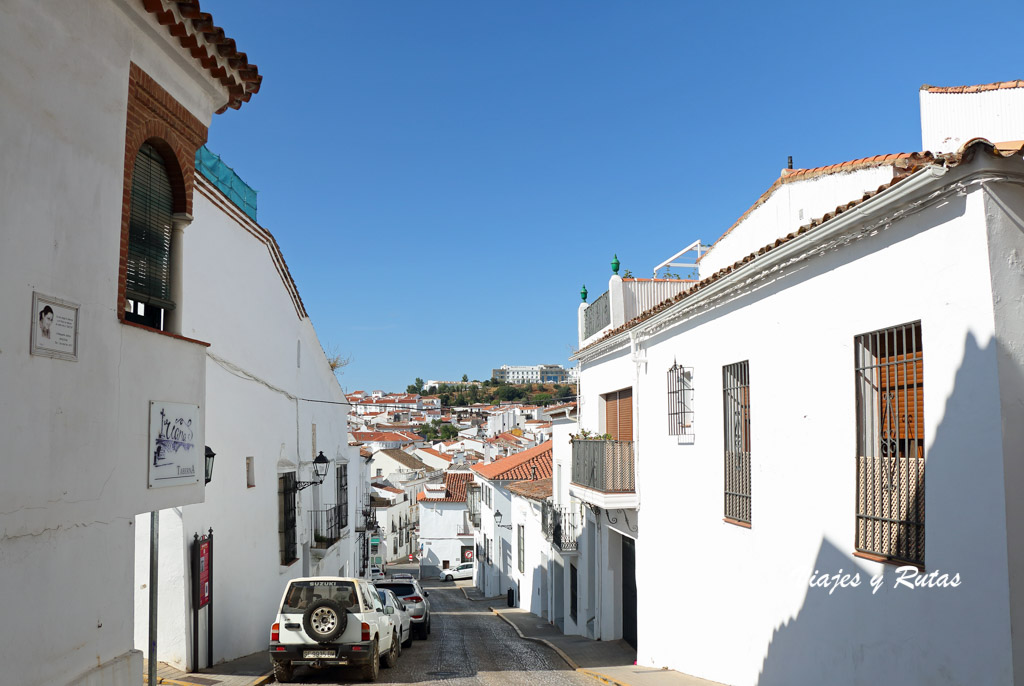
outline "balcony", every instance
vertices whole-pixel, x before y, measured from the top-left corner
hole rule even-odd
[[[590,439],[575,439],[572,444],[572,480],[570,484],[570,492],[574,497],[605,509],[635,509],[638,504],[635,486],[635,464],[634,445],[632,441],[595,440]]]
[[[542,506],[542,526],[545,539],[551,542],[552,546],[564,553],[572,553],[577,551],[578,530],[576,524],[576,513],[569,508],[557,508],[545,501]]]
[[[310,512],[311,519],[312,539],[311,548],[315,549],[326,550],[340,539],[340,525],[342,514],[339,506],[332,506],[322,510],[314,510]]]

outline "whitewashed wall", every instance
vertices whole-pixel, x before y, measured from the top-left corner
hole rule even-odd
[[[727,684],[856,684],[883,674],[892,682],[919,684],[1009,683],[1012,673],[1010,628],[1011,610],[1007,560],[1006,497],[1020,485],[1003,484],[1005,453],[1000,416],[1019,397],[1021,384],[1001,403],[982,191],[976,190],[898,222],[874,236],[814,259],[750,295],[673,326],[645,343],[646,360],[637,377],[629,353],[619,352],[583,366],[582,427],[595,428],[601,419],[596,394],[633,384],[639,461],[638,482],[644,526],[637,547],[639,664],[673,669]],[[958,589],[893,589],[894,567],[852,558],[855,511],[853,341],[856,334],[921,319],[928,377],[924,397],[927,456],[927,571],[959,573],[964,582]],[[750,363],[753,523],[748,530],[722,522],[722,366],[744,360]],[[666,371],[674,362],[695,368],[695,441],[689,445],[665,434]],[[873,596],[868,588],[828,591],[807,588],[811,573],[883,574],[885,587]],[[665,615],[661,605],[664,569],[671,569],[676,597],[688,621]],[[1023,291],[1019,264],[1005,275],[1015,304]],[[1019,380],[1019,360],[1010,365]],[[1018,334],[1019,318],[1007,331]]]
[[[544,537],[541,519],[541,505],[540,501],[512,494],[510,505],[513,526],[511,537],[513,543],[511,576],[512,582],[518,589],[517,597],[518,607],[544,618],[548,617],[548,597],[550,592],[549,565],[551,544]],[[518,566],[519,549],[518,538],[518,528],[521,524],[524,528],[524,571],[520,572]]]
[[[1024,87],[968,93],[950,93],[930,92],[924,88],[920,92],[920,106],[922,137],[922,149],[935,152],[954,152],[972,138],[985,138],[994,143],[1020,140],[1024,134]]]
[[[717,240],[712,249],[703,255],[698,264],[700,278],[705,278],[759,250],[763,247],[836,209],[840,205],[859,198],[868,190],[874,191],[881,185],[891,182],[893,178],[893,167],[886,165],[847,172],[835,173],[783,184],[726,235]]]
[[[203,485],[147,490],[148,403],[151,399],[203,403],[205,372],[203,347],[123,325],[116,319],[129,63],[135,61],[205,124],[209,124],[219,89],[209,85],[179,48],[168,47],[171,37],[135,3],[84,0],[70,4],[12,0],[0,5],[0,103],[0,178],[0,239],[0,432],[5,437],[0,460],[0,584],[5,617],[18,617],[0,627],[0,681],[25,686],[77,683],[134,684],[141,680],[141,656],[133,650],[132,580],[135,514],[155,509],[202,501]],[[32,291],[79,303],[79,346],[77,363],[29,355]]]
[[[347,404],[308,318],[300,316],[266,241],[252,234],[261,231],[203,179],[197,179],[192,223],[185,235],[186,286],[182,303],[183,333],[211,342],[207,358],[207,444],[218,454],[204,504],[184,508],[177,529],[161,530],[161,563],[169,573],[162,576],[160,622],[159,658],[184,669],[189,663],[191,620],[188,585],[174,579],[190,575],[188,545],[195,535],[214,529],[214,663],[263,649],[286,580],[315,572],[335,575],[353,556],[357,474],[347,446]],[[278,527],[278,474],[295,470],[299,481],[314,480],[312,460],[320,450],[333,462],[323,485],[308,487],[297,494],[297,541],[299,560],[287,567],[280,566]],[[349,470],[349,524],[340,542],[320,554],[310,552],[311,512],[337,504],[335,469],[339,462]],[[136,549],[136,648],[146,648],[148,544]],[[247,486],[246,457],[253,457],[255,485]],[[206,665],[206,643],[201,640],[199,659]],[[312,425],[316,425],[315,451]]]
[[[461,561],[461,549],[463,545],[473,546],[473,537],[458,537],[458,533],[462,528],[467,510],[466,502],[421,502],[419,506],[420,528],[419,540],[422,547],[420,562],[422,578],[436,578],[447,560],[449,567],[456,567]]]

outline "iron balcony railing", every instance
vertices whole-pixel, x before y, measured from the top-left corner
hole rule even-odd
[[[576,525],[576,514],[571,508],[558,508],[546,502],[542,506],[542,523],[545,537],[555,547],[561,551],[566,552],[577,550],[578,531]]]
[[[340,539],[340,523],[342,515],[340,506],[335,505],[324,509],[311,511],[311,526],[313,534],[312,548],[319,549],[327,549]]]
[[[610,300],[609,292],[607,291],[590,304],[584,312],[584,338],[586,339],[599,332],[611,323]]]
[[[635,465],[633,441],[596,440],[590,439],[575,439],[572,444],[572,482],[580,486],[607,493],[635,493]]]

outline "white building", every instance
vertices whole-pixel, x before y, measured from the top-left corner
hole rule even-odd
[[[548,618],[550,599],[550,570],[551,548],[545,525],[544,512],[550,512],[550,499],[552,495],[552,478],[547,478],[511,483],[507,488],[510,495],[510,507],[514,558],[510,573],[511,582],[516,588],[515,605],[543,618]]]
[[[1014,629],[1024,621],[1024,507],[1016,494],[1024,484],[1018,458],[1024,450],[1020,405],[1024,400],[1024,291],[1020,255],[1024,253],[1024,164],[1019,143],[1002,147],[979,141],[953,153],[880,156],[812,170],[788,170],[700,260],[700,282],[621,328],[614,318],[596,334],[580,329],[580,427],[616,440],[575,440],[569,493],[587,505],[579,557],[597,578],[596,591],[578,590],[586,601],[595,596],[595,636],[636,641],[639,665],[665,667],[727,684],[853,684],[878,679],[902,684],[1024,683],[1024,641]],[[665,568],[687,621],[666,617],[661,603]],[[968,138],[967,132],[925,134],[939,141]]]
[[[0,8],[0,103],[2,238],[0,257],[0,428],[5,439],[0,474],[0,575],[6,622],[0,630],[2,681],[20,686],[140,684],[143,656],[133,648],[133,567],[136,515],[203,502],[204,494],[206,343],[182,336],[179,314],[195,304],[182,299],[180,229],[188,223],[193,205],[193,162],[215,112],[238,107],[258,89],[260,76],[222,31],[204,32],[173,3],[93,0],[59,4],[12,0]],[[143,177],[134,173],[140,151],[143,167],[159,157],[172,182],[158,194],[165,222],[139,230],[165,239],[155,258],[162,278],[141,282],[139,234],[130,228],[133,207],[139,208]],[[146,296],[168,315],[154,328],[131,323],[125,308]]]
[[[193,304],[182,313],[182,334],[211,343],[206,350],[206,443],[216,452],[214,476],[203,504],[162,511],[160,525],[160,590],[158,658],[183,670],[250,654],[266,646],[266,627],[276,613],[279,595],[289,578],[322,574],[352,573],[356,565],[353,529],[355,501],[348,492],[361,481],[360,465],[347,443],[349,405],[327,360],[274,238],[224,193],[246,187],[230,170],[206,156],[195,177],[194,218],[183,248],[186,267],[185,301]],[[214,618],[213,655],[208,655],[205,620],[193,645],[192,634],[191,542],[212,528],[214,534],[212,596]],[[135,646],[141,650],[148,646],[149,516],[136,518]],[[314,474],[313,460],[320,453],[329,461],[322,485]],[[216,292],[216,302],[204,296]]]
[[[486,595],[505,594],[509,587],[514,563],[513,552],[514,540],[512,532],[511,511],[511,495],[507,488],[512,482],[544,479],[551,476],[551,464],[552,444],[548,442],[488,464],[479,464],[471,467],[480,491],[480,524],[475,531],[475,539],[479,552],[475,584]]]
[[[499,368],[492,369],[491,378],[496,381],[515,384],[538,383],[564,383],[569,380],[570,371],[554,363],[528,366],[503,365]]]
[[[407,479],[415,475],[421,476],[433,470],[419,459],[410,454],[398,449],[375,450],[368,466],[370,479],[384,479],[395,482]]]
[[[452,568],[463,562],[474,561],[473,523],[467,502],[467,487],[473,483],[473,473],[467,468],[453,467],[444,473],[444,481],[427,487],[418,499],[420,530],[419,534],[420,546],[419,556],[420,564],[420,579],[436,578],[442,569]],[[479,509],[476,513],[479,524]]]
[[[403,489],[377,483],[371,484],[377,501],[376,515],[379,537],[387,544],[383,562],[388,563],[407,560],[409,554],[413,552],[414,541],[412,534],[415,516],[416,502]],[[386,502],[386,506],[381,506]]]

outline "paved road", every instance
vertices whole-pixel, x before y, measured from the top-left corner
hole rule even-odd
[[[541,686],[594,686],[595,681],[570,669],[552,650],[540,644],[521,639],[510,626],[488,609],[488,603],[469,601],[454,584],[428,581],[422,584],[429,595],[432,611],[432,632],[427,640],[414,640],[411,646],[404,649],[396,667],[380,670],[378,684],[435,684],[449,686],[520,686],[525,683]],[[296,670],[296,682],[307,684],[337,684],[358,683],[361,679],[356,672],[347,668],[316,670],[301,667]],[[400,571],[398,567],[388,571]]]

